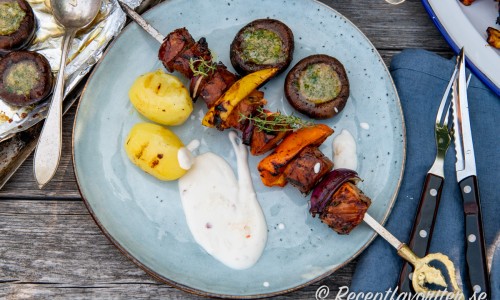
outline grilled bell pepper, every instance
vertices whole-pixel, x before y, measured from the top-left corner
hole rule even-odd
[[[278,68],[270,68],[268,69],[264,69],[247,75],[234,83],[216,102],[214,106],[209,109],[202,121],[202,125],[209,127],[215,127],[223,129],[223,126],[222,126],[238,103],[239,103],[249,95],[253,91],[273,76],[277,72]]]
[[[317,124],[313,126],[302,128],[288,135],[275,149],[271,154],[260,161],[258,168],[262,182],[267,186],[283,186],[287,183],[283,172],[287,164],[303,149],[308,146],[318,146],[322,144],[327,137],[334,133],[333,129],[323,124]]]

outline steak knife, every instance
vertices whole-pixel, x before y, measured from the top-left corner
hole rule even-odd
[[[458,77],[453,86],[452,109],[453,121],[454,139],[456,154],[456,164],[455,162],[456,175],[463,201],[465,223],[466,257],[467,268],[470,286],[473,292],[477,294],[486,293],[487,298],[491,298],[489,284],[485,250],[485,245],[479,191],[469,114],[467,92],[465,69],[465,58],[464,49],[463,47],[457,59],[459,65]]]

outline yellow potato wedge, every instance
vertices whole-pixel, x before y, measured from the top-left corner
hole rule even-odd
[[[164,125],[179,125],[186,121],[193,109],[192,101],[188,91],[177,77],[166,73],[161,70],[144,74],[136,79],[129,91],[129,97],[131,102],[134,106],[143,116],[152,121]]]
[[[184,146],[181,140],[171,131],[159,125],[150,123],[140,123],[135,125],[130,131],[126,139],[124,147],[128,157],[133,163],[146,172],[161,180],[176,180],[188,172],[179,165],[178,156],[178,150]]]

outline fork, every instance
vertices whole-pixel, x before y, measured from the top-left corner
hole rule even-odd
[[[435,136],[437,148],[437,153],[433,164],[426,176],[415,220],[408,245],[414,252],[418,256],[423,257],[428,252],[432,235],[444,181],[444,162],[446,153],[451,141],[452,132],[448,125],[449,113],[451,102],[449,98],[450,91],[453,83],[457,76],[458,66],[457,64],[443,96],[437,113],[435,125]],[[412,291],[412,287],[411,280],[413,268],[409,263],[405,263],[401,271],[398,283],[399,291],[408,293]]]

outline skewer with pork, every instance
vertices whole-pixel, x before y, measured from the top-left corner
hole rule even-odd
[[[263,92],[256,90],[278,72],[278,68],[263,69],[241,78],[229,71],[223,63],[215,63],[206,40],[202,37],[197,43],[185,28],[179,28],[168,34],[159,50],[159,58],[170,72],[177,71],[190,80],[190,89],[193,99],[202,98],[209,109],[202,122],[204,126],[220,129],[234,128],[243,131],[243,139],[250,147],[252,155],[261,155],[279,145],[272,154],[262,160],[258,167],[263,183],[268,186],[284,186],[289,182],[300,190],[303,194],[308,194],[325,174],[332,169],[333,163],[317,148],[334,131],[329,127],[322,124],[314,125],[310,124],[295,131],[293,127],[284,128],[268,127],[263,129],[256,126],[256,120],[268,120],[273,121],[281,116],[279,113],[272,113],[264,110],[264,106],[267,102],[264,98]]]

